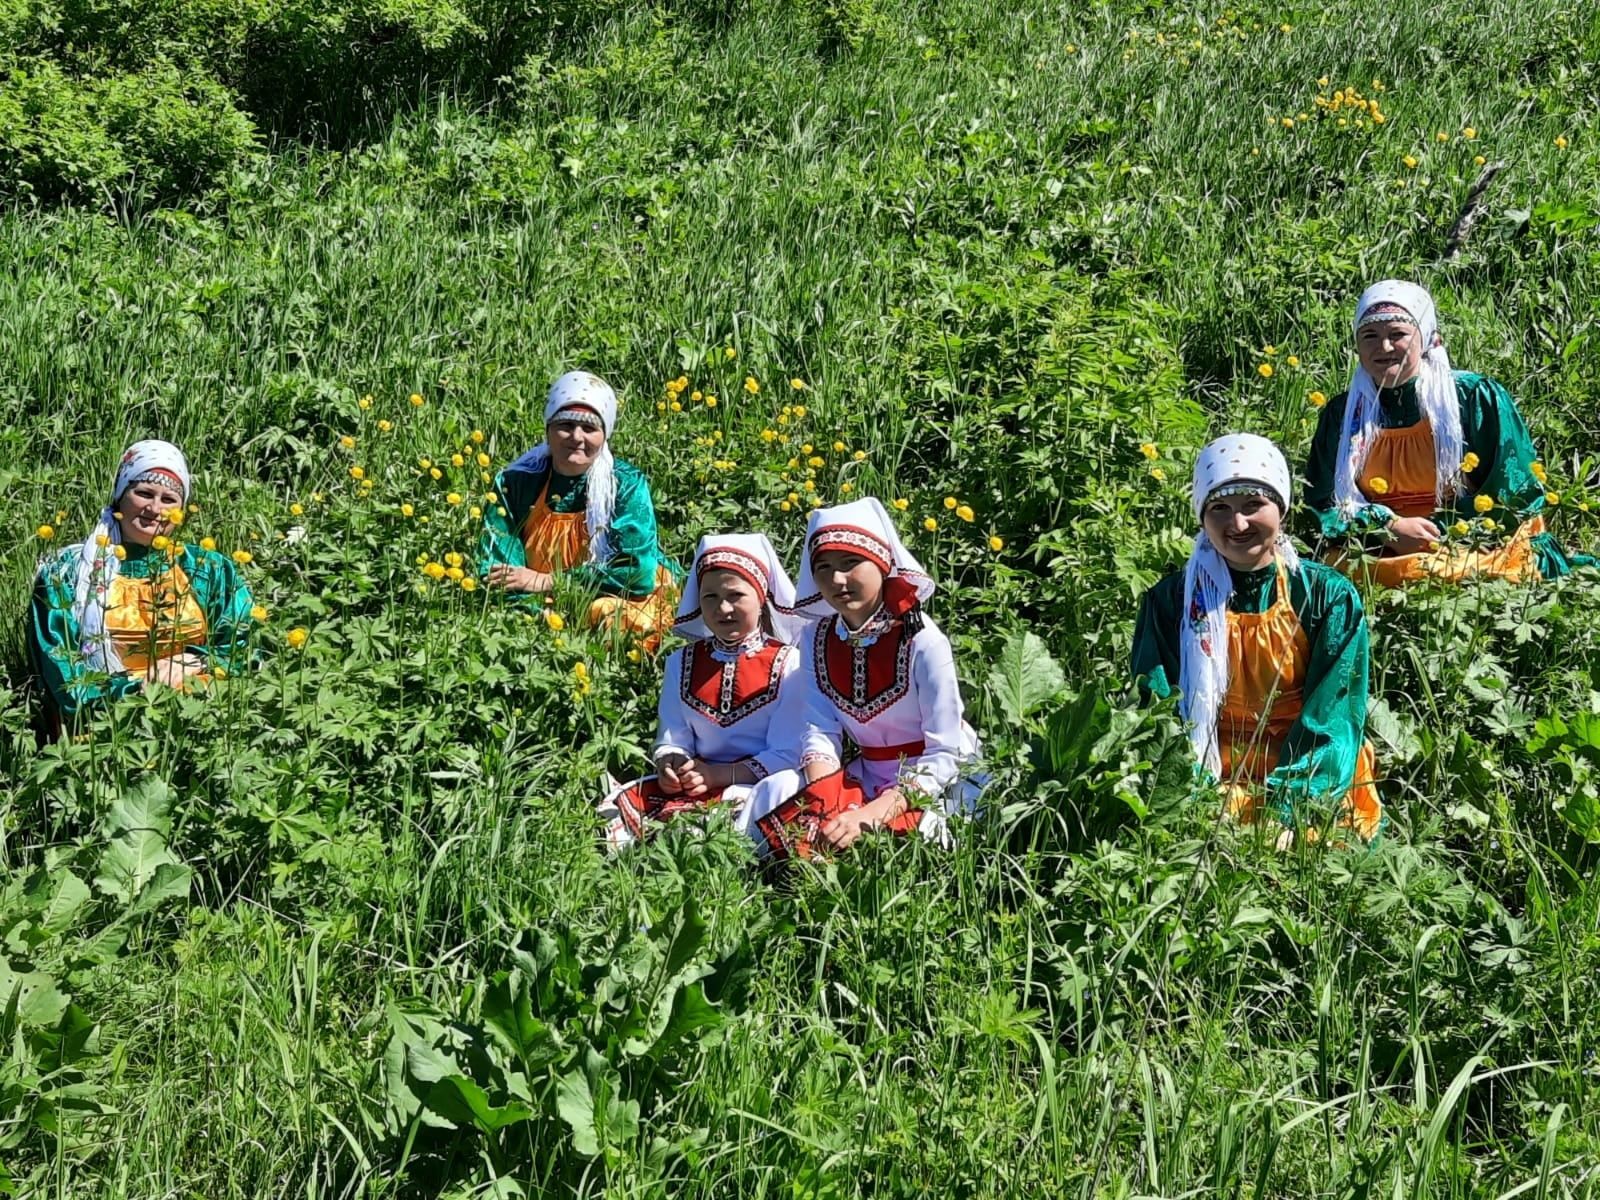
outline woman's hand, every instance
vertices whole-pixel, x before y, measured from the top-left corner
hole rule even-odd
[[[817,832],[822,840],[836,850],[845,850],[855,843],[866,830],[880,828],[888,821],[908,811],[910,805],[900,789],[891,787],[883,792],[874,800],[857,808],[847,810],[826,821]]]
[[[492,588],[521,593],[542,593],[551,590],[553,583],[553,575],[526,567],[497,564],[489,569],[486,578],[487,585]]]
[[[686,755],[674,753],[665,756],[656,762],[657,782],[663,792],[669,795],[679,795],[684,792],[683,771],[693,763]]]
[[[1435,549],[1442,535],[1438,527],[1430,520],[1420,517],[1397,517],[1390,521],[1386,527],[1392,538],[1395,550],[1402,554],[1420,553]]]

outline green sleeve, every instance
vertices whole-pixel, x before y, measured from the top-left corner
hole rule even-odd
[[[1479,455],[1479,465],[1468,477],[1471,494],[1490,494],[1501,505],[1520,518],[1541,511],[1544,506],[1544,488],[1531,471],[1537,457],[1529,430],[1511,396],[1502,385],[1488,377],[1463,373],[1456,378],[1463,416],[1463,439],[1468,450]]]
[[[1326,807],[1341,801],[1351,786],[1364,736],[1368,688],[1369,633],[1358,591],[1347,579],[1321,564],[1305,563],[1291,581],[1291,598],[1311,646],[1301,715],[1288,732],[1277,766],[1266,779],[1267,799],[1282,822],[1293,825],[1297,806]],[[1309,823],[1320,820],[1321,813],[1300,811],[1300,819]]]
[[[1145,592],[1135,629],[1131,659],[1132,673],[1145,703],[1153,699],[1167,699],[1177,688],[1181,679],[1181,651],[1180,642],[1182,590],[1183,577],[1181,572],[1162,580]]]
[[[185,569],[207,622],[207,641],[202,650],[207,660],[232,672],[244,669],[250,660],[253,597],[239,567],[225,556],[215,551],[197,550],[191,547],[187,551]]]
[[[525,472],[502,471],[495,477],[495,493],[500,503],[486,506],[478,553],[479,574],[486,574],[491,567],[498,565],[523,567],[527,565],[524,545],[515,531],[520,530],[537,495],[530,496]]]
[[[77,555],[63,553],[40,567],[33,590],[27,632],[32,668],[42,681],[59,713],[69,717],[101,700],[119,697],[140,687],[141,680],[126,674],[107,675],[87,667],[79,650],[80,630],[73,608]]]
[[[1341,438],[1347,394],[1340,394],[1321,409],[1306,466],[1306,503],[1317,517],[1321,537],[1326,540],[1340,540],[1353,535],[1368,535],[1381,529],[1395,517],[1393,510],[1382,504],[1368,504],[1352,518],[1344,518],[1335,501],[1337,466],[1342,451]]]
[[[642,473],[620,460],[616,465],[617,495],[608,537],[610,553],[605,563],[586,563],[568,572],[575,582],[607,594],[638,598],[651,594],[656,588],[658,566],[662,563],[654,509],[648,483]]]

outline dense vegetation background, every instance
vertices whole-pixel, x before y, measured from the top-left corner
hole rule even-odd
[[[1391,825],[1378,848],[1279,853],[1187,796],[1187,749],[1170,710],[1133,711],[1123,679],[1136,595],[1187,551],[1189,463],[1209,434],[1246,427],[1303,454],[1319,399],[1344,386],[1349,304],[1372,278],[1413,275],[1435,288],[1455,363],[1505,380],[1535,427],[1567,542],[1593,545],[1600,418],[1600,11],[1578,2],[1185,6],[848,0],[589,3],[0,0],[0,564],[4,893],[0,893],[0,1190],[36,1196],[1274,1196],[1580,1196],[1598,1190],[1600,643],[1596,580],[1374,597],[1374,711]],[[576,364],[605,374],[625,396],[617,448],[651,474],[669,548],[684,558],[707,529],[763,527],[792,555],[812,498],[898,497],[908,539],[943,582],[933,609],[957,642],[967,698],[999,776],[989,813],[953,854],[886,843],[776,885],[725,828],[676,830],[619,863],[602,859],[589,812],[605,771],[637,770],[650,736],[659,662],[422,573],[473,548],[484,473],[534,442],[546,382]],[[124,443],[156,434],[183,444],[199,477],[186,536],[250,555],[262,668],[199,696],[134,697],[82,739],[38,747],[30,729],[19,620],[38,555],[88,529]],[[1483,169],[1497,164],[1472,238],[1446,263],[1447,233]]]

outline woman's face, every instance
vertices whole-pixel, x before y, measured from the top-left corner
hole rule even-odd
[[[760,625],[762,613],[762,600],[755,588],[741,575],[732,570],[708,570],[700,579],[698,593],[702,619],[716,638],[727,643],[742,641],[756,632]]]
[[[137,482],[126,489],[114,508],[115,516],[120,524],[123,543],[148,547],[156,536],[170,534],[172,526],[166,515],[172,510],[181,508],[184,498],[176,488],[156,481]]]
[[[594,462],[605,442],[604,430],[571,421],[563,420],[549,423],[546,428],[546,440],[550,450],[552,467],[557,474],[572,477],[584,475]]]
[[[812,559],[813,577],[822,596],[844,619],[847,626],[858,629],[877,610],[881,602],[885,574],[872,560],[843,550],[830,550],[815,554]]]
[[[1380,388],[1396,388],[1419,374],[1423,348],[1419,329],[1411,323],[1384,321],[1362,326],[1357,333],[1357,352],[1361,364]]]
[[[1235,495],[1215,498],[1207,504],[1203,513],[1203,525],[1208,538],[1231,566],[1244,571],[1258,570],[1272,561],[1275,546],[1282,529],[1283,515],[1275,502],[1261,495]]]

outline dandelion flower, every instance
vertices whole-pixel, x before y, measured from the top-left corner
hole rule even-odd
[[[1157,447],[1154,443],[1146,442],[1140,445],[1139,449],[1141,454],[1148,460],[1154,460],[1159,457],[1159,452]]]
[[[962,521],[970,523],[975,519],[975,514],[973,509],[968,505],[961,505],[955,510],[957,515]]]
[[[924,519],[922,523],[924,529],[929,532],[933,532],[937,530],[938,526],[937,520],[931,516]]]
[[[238,565],[243,566],[248,565],[253,562],[253,555],[249,550],[239,549],[232,552],[231,559]]]
[[[250,609],[250,615],[253,620],[259,623],[263,623],[267,621],[269,616],[268,611],[264,606],[257,604]]]
[[[1003,539],[996,535],[991,535],[988,539],[988,545],[991,551],[998,552],[1002,550],[1004,545]]]
[[[309,637],[308,630],[302,627],[297,627],[288,631],[285,636],[286,643],[293,649],[300,649],[304,647]]]
[[[1270,379],[1274,373],[1274,369],[1270,363],[1261,363],[1257,369],[1257,373],[1264,379]]]
[[[1327,404],[1328,400],[1327,396],[1319,390],[1313,390],[1308,397],[1309,403],[1314,407],[1319,409],[1323,407]]]
[[[1480,514],[1490,512],[1495,506],[1495,500],[1493,496],[1487,493],[1481,493],[1474,498],[1474,510]]]
[[[41,540],[48,541],[53,539],[55,535],[55,530],[53,526],[48,523],[39,525],[36,531],[36,536]]]

